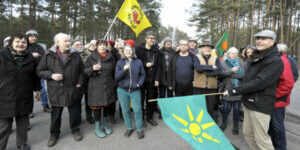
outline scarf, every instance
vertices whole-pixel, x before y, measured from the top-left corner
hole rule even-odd
[[[238,71],[233,73],[237,74],[241,74],[242,73],[242,69],[239,63],[239,62],[238,58],[234,59],[231,59],[229,58],[225,60],[226,63],[230,69],[234,67],[238,67]],[[239,86],[238,85],[239,80],[235,78],[234,79],[233,78],[235,87]]]
[[[11,54],[14,59],[18,64],[18,65],[22,65],[21,64],[24,60],[25,58],[28,54],[27,50],[17,53],[13,48],[9,48]]]

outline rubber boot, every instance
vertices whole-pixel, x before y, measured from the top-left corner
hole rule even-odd
[[[109,126],[109,121],[108,117],[106,117],[102,120],[104,120],[103,124],[104,126],[105,133],[108,135],[112,133],[112,131],[110,127]]]
[[[232,131],[233,136],[234,135],[238,135],[239,133],[238,127],[238,123],[234,123]]]
[[[100,121],[96,121],[95,124],[95,132],[96,136],[100,137],[101,138],[107,137],[106,136],[106,134],[101,130],[100,125]]]

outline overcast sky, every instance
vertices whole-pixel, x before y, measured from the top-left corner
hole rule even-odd
[[[189,27],[188,24],[188,19],[192,16],[185,10],[189,10],[190,9],[192,5],[194,0],[162,0],[162,5],[161,12],[160,16],[162,24],[167,27],[169,25],[173,27],[177,27],[180,30],[185,32],[191,37],[195,37],[196,28],[194,27]]]

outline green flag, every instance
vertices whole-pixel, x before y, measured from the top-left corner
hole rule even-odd
[[[227,51],[229,47],[229,33],[227,29],[219,41],[216,46],[218,56],[221,57],[223,57],[226,50]]]
[[[195,149],[200,150],[235,150],[231,144],[224,135],[217,125],[209,115],[206,109],[206,101],[204,95],[193,95],[195,96],[176,97],[170,98],[166,98],[158,99],[158,103],[161,109],[162,116],[165,124],[186,141]]]

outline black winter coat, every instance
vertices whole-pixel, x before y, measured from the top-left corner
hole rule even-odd
[[[149,51],[145,47],[145,43],[143,43],[136,48],[136,52],[137,58],[141,60],[143,63],[143,64],[145,71],[146,74],[145,81],[147,81],[151,83],[154,83],[154,81],[160,81],[161,71],[161,59],[160,61],[161,54],[159,51],[159,50],[156,45],[155,45],[151,47],[150,52],[151,56],[150,56],[154,63],[152,67],[151,68],[147,68],[146,65],[148,63],[147,52],[145,51]]]
[[[166,50],[163,46],[163,49],[162,47],[160,51],[161,55],[161,75],[160,84],[165,85],[163,86],[167,86],[167,74],[168,70],[167,63],[169,63],[169,65],[170,65],[169,61],[170,63],[171,59],[175,53],[175,50],[171,48],[170,50]],[[168,57],[167,56],[168,60],[167,61],[165,56],[167,55]]]
[[[169,64],[167,75],[167,84],[168,88],[171,87],[174,91],[176,87],[176,63],[178,58],[180,54],[179,53],[181,52],[175,52],[173,56],[174,57],[171,57]],[[189,52],[189,55],[188,56],[192,58],[193,62],[193,69],[198,72],[200,72],[202,68],[201,68],[199,60],[196,56]]]
[[[275,102],[276,96],[276,88],[279,81],[280,76],[283,71],[283,64],[280,57],[280,54],[277,49],[276,45],[268,50],[266,50],[264,54],[260,55],[252,60],[249,64],[246,71],[243,79],[241,85],[235,89],[236,92],[231,91],[239,96],[240,94],[244,97],[242,99],[244,103],[245,107],[251,110],[256,111],[267,114],[271,114],[273,110]]]
[[[0,51],[0,118],[9,118],[22,115],[28,114],[32,112],[33,106],[33,91],[41,90],[40,79],[36,74],[36,70],[35,69],[37,64],[33,56],[29,52],[21,64],[17,63],[11,54],[9,48],[5,48]]]
[[[85,66],[84,71],[89,80],[88,87],[88,105],[91,106],[106,106],[116,101],[117,98],[116,93],[116,89],[117,85],[115,81],[114,76],[116,66],[116,62],[114,57],[113,56],[109,51],[107,55],[103,60],[97,51],[96,49],[88,58],[85,64]],[[93,65],[98,63],[99,59],[101,62],[101,69],[98,71],[93,71],[92,67]]]
[[[69,106],[73,104],[77,101],[80,100],[82,91],[81,88],[76,87],[77,84],[83,85],[84,79],[83,69],[84,65],[82,60],[78,52],[71,50],[65,64],[63,62],[58,56],[56,51],[56,47],[52,47],[49,51],[49,53],[43,56],[37,68],[37,74],[42,78],[47,80],[47,88],[49,100],[51,105],[56,106]],[[53,73],[58,73],[63,74],[63,81],[54,81],[51,77]]]
[[[37,58],[38,63],[39,62],[41,58],[45,53],[45,49],[44,51],[43,47],[36,43],[32,44],[29,44],[28,46],[28,50],[30,53],[34,53],[35,52],[40,54],[41,56]]]

